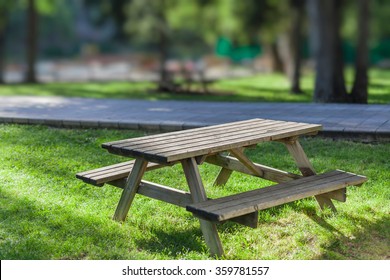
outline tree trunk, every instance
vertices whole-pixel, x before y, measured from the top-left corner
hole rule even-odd
[[[25,82],[30,83],[37,83],[35,67],[37,51],[37,43],[38,29],[37,31],[38,23],[38,17],[36,8],[35,4],[35,0],[28,0],[27,17],[27,70],[25,78]]]
[[[369,20],[370,16],[369,5],[369,0],[358,0],[358,28],[357,49],[355,65],[355,75],[354,82],[352,90],[351,95],[352,102],[359,103],[367,103],[368,95],[368,79],[369,57],[369,49],[368,45],[369,33]]]
[[[169,90],[171,81],[169,74],[166,67],[166,63],[168,58],[168,39],[164,31],[162,30],[161,30],[159,36],[160,34],[159,43],[159,55],[160,63],[159,76],[160,74],[159,89],[162,90]]]
[[[270,67],[271,72],[278,72],[283,73],[284,71],[284,65],[279,52],[278,45],[276,41],[273,42],[267,46],[268,51],[270,60]]]
[[[288,36],[289,42],[289,53],[290,57],[289,62],[287,68],[287,72],[290,82],[291,87],[290,90],[291,93],[299,94],[303,92],[302,91],[300,86],[301,68],[301,51],[302,33],[302,29],[304,13],[304,0],[290,0],[290,5],[292,14],[291,23],[291,29]]]
[[[5,28],[4,26],[0,26],[0,84],[4,84],[5,83],[4,79],[5,67]]]
[[[347,102],[348,97],[345,86],[343,58],[342,51],[342,43],[339,32],[340,32],[342,0],[307,0],[308,13],[311,23],[310,25],[312,29],[311,34],[316,34],[313,41],[316,74],[314,94],[313,98],[315,102],[333,103],[336,102]]]
[[[171,78],[167,70],[166,65],[168,58],[169,33],[168,29],[168,25],[165,12],[166,6],[165,7],[166,1],[160,0],[161,7],[156,16],[158,17],[160,24],[157,28],[158,28],[159,43],[158,48],[159,46],[159,53],[160,65],[159,74],[160,76],[159,87],[158,89],[162,91],[172,91],[172,83]]]
[[[6,56],[5,58],[6,40],[6,33],[8,22],[8,18],[7,13],[4,8],[3,10],[0,10],[0,84],[4,84],[5,82],[4,78],[5,70],[5,62]]]

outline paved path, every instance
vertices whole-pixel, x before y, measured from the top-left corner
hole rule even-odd
[[[43,124],[70,127],[93,127],[139,129],[169,131],[253,118],[264,118],[312,123],[318,123],[323,125],[323,134],[352,137],[361,137],[373,140],[390,140],[390,105],[367,105],[333,104],[283,103],[255,103],[164,101],[127,100],[48,97],[0,97],[0,122],[13,123]]]

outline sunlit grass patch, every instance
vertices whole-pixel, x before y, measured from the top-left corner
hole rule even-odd
[[[197,219],[184,209],[138,195],[134,201],[127,220],[123,224],[111,220],[121,193],[120,189],[109,186],[100,188],[88,185],[75,178],[75,173],[127,160],[125,158],[109,154],[99,146],[104,142],[143,135],[143,132],[94,129],[72,130],[34,126],[0,125],[0,156],[2,160],[0,170],[0,259],[210,259]],[[390,143],[370,144],[314,138],[308,138],[300,141],[318,173],[338,168],[367,176],[369,180],[361,187],[348,187],[347,203],[336,202],[337,214],[321,212],[314,199],[309,198],[264,210],[259,213],[259,228],[253,229],[229,222],[217,226],[225,251],[225,259],[387,259],[390,237],[389,200],[390,164],[388,160]],[[213,187],[212,183],[219,170],[216,166],[204,164],[199,167],[209,197],[218,197],[273,184],[267,181],[235,173],[224,187]],[[265,143],[247,151],[248,156],[258,162],[292,172],[299,171],[281,143]],[[146,174],[145,179],[184,190],[188,190],[180,164],[172,168],[156,170]]]

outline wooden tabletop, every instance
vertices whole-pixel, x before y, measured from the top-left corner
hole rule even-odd
[[[300,135],[317,133],[322,127],[322,125],[261,119],[253,119],[243,121],[173,132],[116,141],[102,144],[102,147],[106,149],[111,153],[121,155],[128,157],[143,158],[148,161],[162,163],[169,163],[192,157],[202,156],[237,148],[253,145],[261,142],[277,140]]]

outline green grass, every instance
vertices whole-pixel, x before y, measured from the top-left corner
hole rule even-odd
[[[143,132],[106,130],[74,130],[51,128],[39,126],[0,125],[0,207],[0,259],[210,259],[196,218],[183,209],[138,195],[135,199],[126,222],[120,223],[111,220],[121,193],[119,189],[108,186],[101,188],[90,186],[75,178],[75,173],[125,160],[120,157],[109,154],[99,146],[102,142],[143,135]],[[335,203],[339,211],[337,215],[321,212],[313,199],[307,199],[259,212],[259,228],[253,229],[230,223],[219,225],[218,229],[226,254],[225,259],[389,259],[390,244],[390,222],[389,213],[390,183],[389,143],[371,144],[329,140],[318,138],[303,139],[302,144],[317,171],[322,172],[337,168],[368,176],[369,180],[361,187],[349,187],[347,203]],[[212,188],[212,183],[218,171],[216,167],[204,164],[199,167],[209,196],[216,197],[268,185],[266,181],[235,173],[224,188]],[[293,172],[297,172],[295,165],[281,143],[266,143],[249,152],[249,156],[256,161]],[[152,171],[146,174],[145,179],[186,190],[186,184],[180,166],[176,165],[171,168]]]
[[[151,93],[147,90],[155,88],[155,84],[144,82],[134,83],[120,82],[98,83],[99,82],[81,83],[53,83],[33,85],[20,84],[12,85],[0,85],[0,96],[15,95],[48,96],[83,97],[96,98],[119,98],[136,99],[159,100],[194,100],[217,101],[261,102],[311,102],[314,82],[314,78],[312,72],[304,75],[301,81],[304,93],[299,95],[289,93],[289,85],[288,81],[284,75],[276,74],[262,74],[250,77],[234,79],[229,79],[221,80],[213,84],[209,89],[227,94],[202,95],[194,94]],[[384,70],[372,69],[370,72],[369,103],[390,103],[390,70]],[[347,86],[350,87],[352,82],[352,71],[346,71],[347,82]]]

